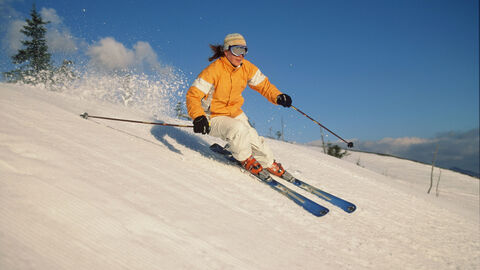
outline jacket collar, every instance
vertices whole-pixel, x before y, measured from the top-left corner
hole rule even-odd
[[[222,62],[224,66],[227,70],[227,71],[232,72],[233,72],[241,68],[243,64],[243,63],[239,66],[238,67],[234,67],[230,62],[225,56],[222,56],[220,59]]]

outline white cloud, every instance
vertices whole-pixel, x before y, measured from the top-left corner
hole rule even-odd
[[[376,141],[363,141],[353,140],[355,146],[354,150],[390,155],[431,164],[434,153],[438,146],[438,151],[436,163],[437,166],[449,169],[455,167],[474,172],[479,173],[480,155],[479,151],[480,147],[480,130],[477,128],[464,132],[449,132],[439,134],[433,138],[404,137],[400,138],[386,138]],[[317,146],[321,146],[321,140],[310,142],[309,145]],[[338,142],[339,146],[344,146],[343,142]]]
[[[431,163],[433,158],[433,154],[438,146],[438,152],[436,164],[441,167],[448,168],[457,167],[479,173],[479,145],[480,141],[479,128],[465,132],[449,132],[439,134],[433,138],[426,139],[422,138],[413,138],[409,137],[399,138],[387,138],[377,141],[356,142],[357,149],[363,151],[387,154],[414,160],[426,163]]]
[[[51,8],[42,8],[40,11],[43,20],[49,22],[47,25],[48,30],[46,35],[47,43],[49,47],[49,51],[53,53],[64,53],[68,54],[76,52],[78,48],[76,40],[77,40],[71,33],[69,29],[63,24],[63,19],[57,13],[55,9]]]
[[[41,15],[43,20],[55,25],[61,24],[63,21],[61,17],[59,16],[58,15],[55,9],[51,8],[42,8],[40,11],[40,15]]]
[[[148,42],[138,41],[133,47],[133,49],[128,49],[121,43],[111,37],[107,37],[100,40],[97,44],[92,46],[88,49],[87,54],[90,58],[90,62],[97,67],[106,71],[110,71],[133,68],[140,69],[147,67],[153,69],[159,69],[160,67],[157,56]]]
[[[9,55],[14,55],[18,50],[22,48],[21,39],[22,41],[25,37],[20,31],[26,23],[25,21],[19,20],[13,20],[8,24],[5,37],[2,41],[2,45],[3,47]]]
[[[10,56],[15,54],[22,46],[21,41],[24,36],[20,31],[25,23],[25,21],[20,19],[22,17],[20,13],[13,8],[12,4],[18,0],[0,0],[0,35],[2,36],[1,41],[1,49],[3,49],[6,54]]]
[[[149,65],[150,67],[155,68],[159,68],[159,64],[157,56],[148,42],[138,41],[134,46],[134,48],[135,58],[138,64],[142,64],[145,63]]]
[[[39,12],[43,20],[50,23],[46,25],[47,29],[46,38],[50,53],[60,53],[69,54],[74,53],[78,50],[77,41],[78,39],[73,36],[68,28],[64,25],[63,20],[57,13],[55,9],[51,8],[42,8]],[[21,41],[26,39],[25,35],[20,32],[20,31],[26,23],[25,20],[15,19],[12,17],[5,19],[5,35],[2,41],[2,47],[9,55],[13,55],[19,51],[22,47]],[[3,11],[7,10],[7,7],[3,7]],[[8,10],[13,10],[10,7]]]
[[[354,144],[361,148],[360,149],[371,152],[376,152],[384,154],[397,155],[402,152],[413,147],[427,144],[432,142],[432,139],[427,139],[415,137],[390,138],[388,137],[382,139],[378,141],[368,141],[358,142]]]
[[[49,31],[48,31],[46,36],[47,42],[50,52],[55,53],[59,52],[60,53],[72,53],[76,52],[78,48],[74,38],[69,32],[64,30],[53,29]]]
[[[13,3],[15,2],[19,2],[22,0],[0,0],[0,18],[4,18],[11,19],[16,18],[20,16],[20,13],[15,10],[12,6]]]
[[[379,141],[379,143],[388,144],[396,146],[401,146],[406,147],[404,146],[409,146],[417,144],[424,143],[428,142],[428,140],[423,138],[413,137],[393,138],[388,138],[388,137]]]
[[[87,54],[91,58],[91,62],[97,66],[104,69],[110,70],[121,69],[125,69],[132,65],[135,58],[133,51],[127,49],[122,43],[118,42],[112,37],[107,37],[100,40],[98,44],[92,46],[88,49]]]

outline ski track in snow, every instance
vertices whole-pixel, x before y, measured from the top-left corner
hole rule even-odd
[[[223,143],[214,138],[194,134],[192,130],[83,119],[78,115],[86,111],[90,114],[149,120],[150,116],[138,110],[29,87],[0,84],[0,226],[0,269],[477,269],[480,264],[479,225],[479,180],[447,170],[442,171],[439,197],[426,193],[431,167],[409,161],[354,152],[343,160],[324,155],[319,148],[268,140],[278,159],[293,174],[302,180],[356,204],[356,212],[348,214],[324,201],[287,183],[286,185],[330,209],[326,216],[317,218],[270,188],[247,175],[209,151],[208,147],[212,142]],[[355,164],[359,160],[364,168]],[[180,120],[165,118],[170,122]]]

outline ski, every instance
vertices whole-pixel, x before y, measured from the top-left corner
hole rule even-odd
[[[302,181],[286,172],[281,178],[317,196],[322,199],[323,199],[340,208],[346,212],[351,213],[356,210],[356,206],[352,203],[333,195],[311,185]]]
[[[292,190],[274,179],[266,172],[261,175],[254,175],[248,172],[249,174],[253,176],[258,180],[266,184],[276,191],[282,194],[312,214],[319,217],[325,215],[330,211],[328,209],[315,202]],[[220,154],[233,164],[240,167],[240,163],[234,158],[230,152],[223,147],[217,144],[214,144],[209,147],[214,152]]]

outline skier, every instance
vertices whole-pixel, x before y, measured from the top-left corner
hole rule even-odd
[[[222,139],[227,142],[234,158],[238,160],[245,169],[256,175],[262,173],[264,168],[274,175],[281,176],[286,172],[281,164],[274,160],[272,152],[263,139],[249,123],[246,114],[241,110],[244,100],[241,94],[247,85],[261,94],[271,102],[286,107],[290,107],[292,103],[291,97],[279,91],[255,65],[244,58],[248,50],[245,38],[240,34],[234,33],[226,35],[223,45],[210,45],[214,55],[208,59],[212,63],[199,74],[189,89],[186,96],[186,102],[189,116],[193,119],[195,133],[208,134]]]

